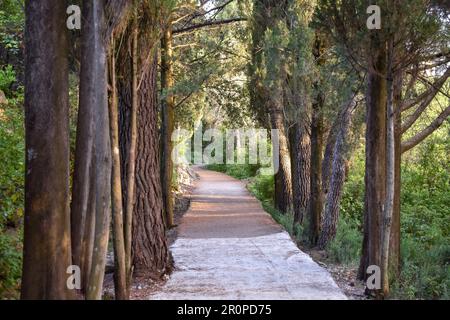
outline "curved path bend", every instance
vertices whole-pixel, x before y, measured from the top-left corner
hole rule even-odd
[[[178,238],[171,247],[175,263],[175,269],[166,284],[157,292],[148,298],[153,299],[236,299],[240,300],[297,299],[346,299],[328,272],[317,264],[306,254],[299,250],[290,237],[262,208],[258,200],[249,194],[243,183],[224,174],[206,170],[201,168],[195,168],[200,177],[192,196],[191,207],[182,219],[178,231]]]

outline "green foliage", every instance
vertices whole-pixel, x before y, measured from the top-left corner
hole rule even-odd
[[[350,163],[350,167],[346,181],[344,185],[343,192],[340,204],[340,215],[335,238],[331,241],[326,249],[329,257],[333,262],[349,265],[357,264],[361,253],[362,239],[362,222],[364,207],[364,174],[365,168],[364,161],[364,147],[362,144],[356,151]]]
[[[11,97],[12,93],[10,87],[11,89],[11,84],[15,82],[16,80],[16,75],[14,70],[12,66],[10,65],[9,65],[4,68],[0,70],[0,90],[4,92],[7,97]]]
[[[431,246],[424,245],[411,236],[407,236],[402,238],[402,271],[399,278],[394,279],[393,288],[393,296],[397,298],[408,299],[450,299],[450,246],[448,242]]]
[[[264,210],[270,214],[275,221],[279,224],[284,227],[284,229],[291,235],[295,234],[294,233],[293,222],[294,219],[293,214],[289,213],[285,214],[277,210],[273,207],[273,204],[266,201],[262,203]]]
[[[256,165],[247,165],[245,164],[241,165],[237,164],[233,165],[219,164],[210,164],[212,165],[208,165],[208,169],[211,170],[221,172],[231,176],[237,179],[246,179],[255,176],[256,171],[258,170],[258,166]]]
[[[448,157],[450,150],[448,125],[436,131],[433,135],[403,157],[402,171],[401,222],[402,246],[401,251],[402,271],[400,277],[393,277],[392,294],[393,298],[416,299],[448,299],[450,284],[450,222],[448,209],[450,205],[450,161]],[[349,173],[344,189],[340,211],[341,217],[339,221],[336,238],[332,241],[327,249],[330,256],[334,260],[341,263],[353,263],[358,261],[360,255],[362,218],[364,203],[364,154],[362,146],[355,153],[351,161]]]
[[[361,252],[362,237],[361,233],[358,229],[358,227],[351,222],[348,222],[345,216],[340,219],[337,229],[336,237],[328,244],[327,250],[329,257],[334,261],[338,263],[349,265],[350,264],[355,264],[359,261],[359,257]]]
[[[198,31],[178,34],[174,38],[174,72],[175,86],[171,89],[176,101],[175,123],[183,129],[193,130],[197,122],[202,118],[209,124],[213,124],[217,127],[224,123],[229,126],[242,127],[250,125],[252,121],[249,110],[249,94],[245,84],[248,59],[247,46],[248,34],[244,24],[237,23],[217,28],[199,29]],[[230,3],[222,10],[209,13],[219,19],[226,19],[244,15],[240,12],[239,3],[235,1]],[[192,1],[190,5],[176,13],[172,20],[179,20],[174,25],[174,29],[182,29],[191,16],[181,17],[197,6],[198,2]],[[200,24],[205,22],[205,16],[199,15],[188,24]]]
[[[0,44],[12,53],[16,54],[19,50],[24,22],[24,2],[21,0],[1,0],[0,19]]]
[[[252,181],[249,185],[249,189],[260,201],[269,203],[270,205],[273,201],[274,197],[274,176],[270,175],[262,175],[258,174]]]
[[[23,90],[19,86],[19,90],[13,91],[13,85],[16,81],[16,71],[22,69],[20,57],[24,20],[23,1],[2,0],[0,11],[0,49],[2,53],[0,60],[0,90],[4,92],[8,100],[8,104],[0,105],[0,299],[18,299],[22,264],[22,233],[20,228],[23,215],[24,192],[25,142],[23,100]]]
[[[340,205],[340,215],[355,226],[359,227],[362,226],[362,217],[364,209],[364,183],[365,161],[364,147],[360,146],[350,163],[350,167],[346,181],[344,185],[342,198]]]
[[[22,217],[23,213],[24,189],[24,166],[25,158],[24,154],[25,150],[24,135],[24,116],[21,104],[18,100],[14,100],[8,105],[0,107],[0,201],[0,227],[5,224],[13,226],[17,225]]]
[[[448,139],[448,126],[438,131],[411,152],[405,155],[405,160],[402,169],[401,227],[402,235],[402,271],[400,277],[394,280],[393,293],[395,297],[411,299],[450,299],[450,223],[449,214],[450,200],[448,196],[450,192],[450,161],[448,157],[450,146]]]
[[[22,250],[21,248],[22,238],[21,234],[17,235],[12,235],[4,233],[4,231],[0,229],[0,299],[18,298],[18,290],[20,282],[22,263]]]

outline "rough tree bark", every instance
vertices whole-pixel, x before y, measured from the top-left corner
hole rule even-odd
[[[332,168],[333,161],[334,149],[339,131],[340,127],[341,116],[338,115],[334,121],[332,126],[330,130],[327,137],[326,142],[322,164],[322,189],[325,199],[329,190],[329,186],[331,178]]]
[[[291,164],[288,141],[286,134],[284,119],[283,114],[282,96],[281,83],[275,88],[270,105],[270,117],[272,128],[278,130],[279,148],[279,154],[277,159],[275,152],[273,161],[279,165],[274,164],[274,167],[279,167],[278,172],[275,173],[275,200],[274,198],[275,207],[280,211],[284,213],[292,211],[292,193],[291,170]]]
[[[290,140],[291,162],[292,189],[293,199],[294,223],[302,224],[308,207],[310,188],[310,171],[311,149],[311,143],[309,134],[303,124],[296,123],[290,130],[289,136]]]
[[[265,85],[267,86],[268,98],[267,104],[270,116],[271,128],[277,130],[279,146],[279,154],[277,159],[275,152],[273,157],[274,165],[278,170],[275,174],[275,197],[274,202],[276,209],[284,213],[292,212],[292,188],[291,163],[284,111],[285,96],[283,86],[286,82],[287,74],[287,67],[284,54],[277,44],[273,43],[264,50],[267,66]],[[287,5],[285,1],[278,2],[270,0],[265,3],[263,10],[265,10],[268,17],[268,28],[276,35],[279,31],[279,24],[285,17]]]
[[[147,72],[144,72],[139,93],[139,106],[138,110],[139,116],[137,124],[138,132],[137,144],[136,179],[136,203],[134,211],[132,240],[133,244],[133,264],[136,272],[149,272],[153,275],[158,277],[166,273],[170,267],[169,254],[166,241],[163,214],[162,192],[160,178],[158,131],[157,125],[158,121],[157,92],[156,80],[157,76],[156,56]]]
[[[385,45],[380,40],[377,35],[372,35],[371,44],[371,51],[373,54],[373,61],[369,72],[366,97],[366,144],[365,187],[364,235],[362,253],[358,275],[362,280],[367,278],[367,268],[371,265],[375,265],[381,267],[381,253],[380,240],[382,237],[382,216],[386,193],[386,108],[387,96],[386,83],[387,55]]]
[[[275,30],[285,14],[284,8],[288,5],[286,1],[278,2],[271,0],[265,0],[263,1],[254,1],[253,13],[252,36],[252,63],[249,68],[250,76],[249,88],[251,104],[256,118],[264,127],[269,126],[278,131],[279,147],[279,156],[273,158],[275,166],[279,168],[275,175],[275,197],[274,202],[277,209],[282,212],[292,211],[292,188],[290,155],[288,141],[283,112],[283,84],[285,80],[284,64],[280,50],[276,45],[269,48],[265,48],[265,36],[266,32],[269,28]],[[268,69],[265,76],[263,71],[264,58],[269,58],[278,63],[266,63]],[[270,122],[265,121],[267,113],[269,113]]]
[[[172,193],[173,166],[172,153],[172,135],[174,131],[174,110],[175,102],[173,94],[170,91],[174,84],[173,75],[173,70],[172,27],[170,22],[162,38],[161,45],[161,86],[166,96],[162,101],[162,148],[161,152],[162,176],[162,190],[166,227],[171,228],[174,224],[174,219],[173,215],[174,205],[174,201]]]
[[[56,0],[44,0],[40,1],[26,1],[26,15],[25,38],[27,50],[25,60],[25,107],[26,153],[25,200],[24,236],[24,250],[21,299],[66,299],[74,297],[66,284],[67,277],[66,270],[72,263],[71,254],[69,199],[69,118],[68,85],[68,43],[65,22],[66,3]]]
[[[318,101],[313,104],[313,112],[311,128],[311,155],[310,178],[310,189],[309,212],[309,223],[310,241],[312,245],[316,244],[320,235],[321,217],[323,207],[322,176],[322,163],[323,141],[323,125],[322,98],[318,97]]]
[[[127,189],[130,178],[127,171],[122,173],[124,203],[130,200],[134,203],[133,207],[132,238],[132,264],[136,273],[147,273],[151,276],[158,277],[171,270],[170,257],[165,236],[165,228],[162,208],[159,154],[158,109],[156,80],[157,76],[156,49],[157,37],[150,30],[140,31],[135,42],[138,48],[141,48],[136,59],[132,59],[134,49],[132,43],[133,33],[132,29],[127,31],[126,39],[120,53],[119,75],[118,80],[120,112],[120,147],[122,162],[122,168],[128,166],[131,158],[129,153],[132,133],[131,126],[132,106],[136,104],[136,112],[138,116],[136,124],[137,142],[136,146],[135,177],[134,181],[136,189],[133,199],[129,199],[130,195]],[[136,68],[136,91],[133,90],[133,60],[137,61]],[[141,18],[137,24],[149,23],[149,19]],[[133,92],[137,93],[135,102],[133,104]]]
[[[352,115],[354,108],[354,101],[351,101],[345,108],[341,116],[340,115],[336,121],[340,124],[334,137],[335,142],[333,150],[330,181],[327,184],[328,188],[326,198],[325,208],[323,216],[322,228],[318,244],[321,249],[325,249],[329,242],[335,237],[336,233],[339,216],[339,206],[342,194],[342,190],[344,183],[346,172],[345,164],[347,156],[347,147],[348,149],[347,137]]]
[[[323,198],[322,179],[323,145],[324,133],[324,117],[323,113],[324,99],[324,93],[322,92],[321,79],[319,78],[314,83],[314,89],[316,93],[315,101],[313,103],[313,110],[311,128],[311,157],[310,180],[311,185],[310,190],[309,213],[310,241],[312,245],[316,245],[320,235],[321,219],[324,197]],[[325,51],[326,49],[324,37],[318,29],[315,34],[315,39],[313,52],[318,69],[325,64]]]

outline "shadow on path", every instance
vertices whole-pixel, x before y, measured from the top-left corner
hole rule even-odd
[[[195,168],[200,178],[192,195],[191,207],[183,218],[179,227],[178,238],[171,247],[175,263],[175,270],[168,281],[159,292],[152,295],[149,299],[297,299],[346,299],[327,271],[318,265],[307,255],[299,250],[290,237],[262,208],[257,199],[250,195],[242,182],[221,173]]]

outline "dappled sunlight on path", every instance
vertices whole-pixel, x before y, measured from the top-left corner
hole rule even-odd
[[[200,179],[193,194],[191,207],[182,220],[179,229],[179,237],[171,247],[175,263],[175,270],[168,281],[161,290],[152,295],[149,299],[342,299],[346,298],[334,282],[329,273],[317,264],[307,255],[299,250],[290,237],[262,208],[259,202],[249,194],[242,182],[222,174],[198,168]]]

